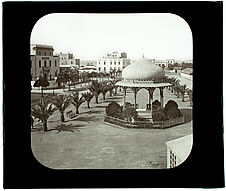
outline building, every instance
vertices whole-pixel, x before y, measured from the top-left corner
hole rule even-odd
[[[79,72],[80,73],[84,72],[88,73],[97,72],[97,70],[96,66],[88,65],[86,66],[80,67]]]
[[[191,134],[186,136],[170,141],[166,142],[167,152],[167,168],[173,168],[179,165],[185,161],[189,155],[191,151],[193,143],[193,135]]]
[[[97,65],[97,60],[81,60],[80,63],[80,67],[92,66],[96,67]]]
[[[53,46],[36,44],[32,44],[30,48],[30,54],[31,74],[31,81],[35,81],[41,74],[49,80],[53,80],[58,74],[60,70],[59,63],[59,56],[57,56],[53,54],[54,52]]]
[[[169,65],[174,65],[175,61],[174,59],[168,59],[164,60],[154,60],[156,65],[157,65],[163,68],[168,68]]]
[[[64,70],[66,68],[79,68],[80,66],[80,59],[75,59],[73,55],[74,54],[69,53],[65,53],[65,54],[61,52],[58,54],[56,55],[59,56],[60,62],[59,60],[60,64],[60,71]]]
[[[124,53],[120,53],[115,51],[111,53],[106,53],[102,58],[97,60],[97,72],[111,73],[109,72],[113,71],[122,71],[126,66],[130,64],[130,59],[127,58],[127,53],[123,52]]]

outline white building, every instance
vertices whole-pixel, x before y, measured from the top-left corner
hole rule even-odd
[[[126,66],[130,64],[130,59],[127,58],[127,54],[123,52],[124,53],[120,53],[115,51],[111,53],[106,53],[102,58],[97,60],[97,72],[100,72],[109,73],[114,70],[117,71],[122,71]]]
[[[175,61],[174,59],[167,59],[165,60],[155,60],[155,64],[161,67],[167,68],[169,64],[174,65]]]
[[[51,80],[53,79],[58,75],[59,71],[59,57],[53,54],[54,51],[53,46],[36,44],[32,44],[30,48],[30,56],[31,76],[31,81],[35,81],[41,74],[49,80]]]
[[[193,134],[192,134],[170,141],[169,140],[166,144],[167,148],[167,168],[173,168],[179,165],[185,161],[189,155],[191,151],[193,143]]]

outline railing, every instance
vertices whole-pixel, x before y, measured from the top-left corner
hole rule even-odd
[[[153,128],[160,128],[162,129],[173,126],[184,123],[184,116],[181,116],[181,117],[170,119],[163,121],[154,121],[153,124]]]
[[[150,128],[163,129],[180,124],[184,123],[184,116],[182,116],[178,118],[171,119],[163,121],[156,121],[152,122],[151,120],[145,120],[133,121],[130,123],[127,121],[120,119],[109,116],[105,116],[104,121],[107,122],[124,127],[131,128]]]

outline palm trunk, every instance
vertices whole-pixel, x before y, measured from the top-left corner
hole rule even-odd
[[[91,102],[87,101],[87,107],[90,108],[90,104],[89,103]]]
[[[98,95],[95,95],[95,100],[98,105]]]
[[[43,129],[45,133],[47,130],[47,121],[44,121],[43,124]]]
[[[104,101],[105,99],[105,94],[103,93],[102,92],[103,96]]]
[[[79,106],[76,106],[76,114],[79,114]]]
[[[184,99],[184,93],[182,93],[182,102],[186,101]]]
[[[43,99],[43,86],[41,86],[41,95]]]
[[[110,97],[112,97],[112,90],[110,90]]]
[[[61,113],[61,122],[65,122],[65,118],[63,113]]]

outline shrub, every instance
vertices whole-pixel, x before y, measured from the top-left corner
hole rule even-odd
[[[170,119],[180,117],[182,116],[182,114],[180,110],[176,108],[171,108],[167,111],[166,115],[168,119]]]
[[[152,116],[153,117],[153,121],[162,121],[167,120],[167,118],[163,110],[159,110],[155,112],[154,112]]]
[[[178,105],[175,101],[171,100],[169,100],[165,106],[164,111],[165,115],[167,115],[168,110],[174,108],[174,109],[178,109]]]
[[[131,107],[124,107],[126,108],[122,111],[122,115],[125,120],[131,123],[133,117],[134,120],[137,120],[138,114],[135,108]]]
[[[122,108],[119,104],[114,101],[110,103],[106,108],[106,112],[107,116],[115,117],[116,118],[120,118],[122,112]]]

